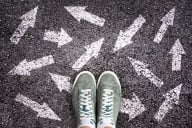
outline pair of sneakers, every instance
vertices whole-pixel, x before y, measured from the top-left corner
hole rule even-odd
[[[114,73],[110,71],[106,71],[101,74],[98,81],[96,86],[96,82],[95,78],[92,73],[87,71],[82,71],[84,72],[79,73],[75,80],[74,85],[73,83],[72,98],[72,102],[77,122],[77,127],[80,128],[84,126],[90,127],[91,128],[95,128],[97,125],[97,128],[103,128],[108,127],[115,128],[118,115],[120,107],[121,99],[121,86],[118,78]]]

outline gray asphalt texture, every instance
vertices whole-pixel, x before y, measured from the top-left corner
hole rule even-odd
[[[84,46],[105,37],[105,41],[101,48],[100,53],[97,59],[93,58],[80,70],[89,70],[98,78],[101,73],[106,70],[112,70],[119,76],[122,86],[123,97],[131,99],[133,92],[137,95],[145,106],[147,110],[129,122],[129,115],[120,113],[118,119],[117,128],[192,128],[192,0],[97,0],[22,0],[1,0],[0,3],[0,128],[75,128],[75,121],[74,113],[72,112],[71,95],[64,91],[60,93],[55,84],[51,79],[48,73],[50,72],[71,77],[71,84],[78,73],[72,70],[72,65],[85,51]],[[52,65],[48,66],[32,71],[31,76],[11,76],[7,74],[13,67],[26,58],[29,61],[49,55],[53,55],[56,63]],[[19,92],[42,105],[45,101],[51,108],[62,120],[61,122],[37,117],[37,113],[33,111],[29,108],[13,100]],[[166,116],[160,124],[153,118],[155,114],[164,100],[163,94],[167,92],[180,84],[183,83],[179,104],[174,107]],[[146,19],[146,22],[133,38],[134,43],[125,47],[114,53],[113,49],[120,30],[126,30],[140,14]],[[17,45],[11,43],[10,38],[17,27],[22,21],[18,18],[36,6],[39,6],[35,27],[28,30]],[[76,5],[88,6],[87,11],[106,19],[105,25],[102,27],[97,26],[83,20],[79,24],[64,8],[64,6],[78,6]],[[153,85],[149,80],[142,76],[138,76],[128,59],[128,56],[149,64],[149,69],[165,82],[164,86],[160,89]],[[152,42],[162,22],[160,20],[172,7],[176,7],[174,25],[169,28],[160,44]],[[60,48],[57,48],[57,44],[48,41],[44,41],[43,37],[45,30],[60,31],[61,26],[74,40]],[[179,38],[187,54],[182,56],[182,70],[177,72],[171,72],[171,66],[172,56],[168,53],[175,42]]]

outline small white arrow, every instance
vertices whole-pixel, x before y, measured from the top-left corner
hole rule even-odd
[[[103,18],[101,18],[88,12],[85,10],[87,7],[88,6],[65,6],[65,8],[76,20],[80,22],[81,20],[82,19],[83,19],[93,24],[97,25],[101,27],[104,25],[105,21],[105,19]]]
[[[181,69],[181,64],[182,54],[186,54],[181,44],[179,39],[177,39],[175,43],[169,53],[173,55],[172,60],[172,71],[180,71]]]
[[[160,88],[164,83],[163,81],[154,74],[148,69],[147,68],[148,65],[147,65],[142,62],[129,57],[128,58],[132,64],[135,70],[139,76],[142,75],[148,79],[155,85]]]
[[[74,63],[72,67],[73,69],[74,70],[79,71],[89,60],[93,57],[97,58],[99,52],[102,44],[103,44],[104,38],[103,38],[99,40],[95,42],[94,42],[90,45],[85,46],[85,48],[87,51]]]
[[[37,9],[38,11],[38,6],[36,7],[32,10],[28,12],[19,18],[23,21],[21,23],[17,28],[10,39],[11,42],[15,44],[19,44],[18,43],[22,37],[29,28],[30,27],[34,28],[35,23],[36,19]]]
[[[154,39],[154,43],[155,42],[159,44],[161,41],[164,35],[168,28],[168,26],[171,26],[169,25],[173,26],[174,19],[175,15],[175,8],[171,9],[161,20],[163,22],[157,34]]]
[[[120,111],[123,113],[128,114],[129,114],[129,120],[131,120],[142,113],[146,110],[144,105],[143,105],[139,99],[136,95],[137,94],[133,93],[133,96],[131,100],[129,99],[122,98],[121,107]]]
[[[173,105],[176,104],[180,103],[179,102],[179,99],[182,86],[182,84],[180,84],[180,85],[173,89],[168,92],[165,96],[165,100],[160,107],[158,112],[155,114],[154,118],[159,122],[161,122],[170,109],[173,109]]]
[[[118,37],[114,48],[114,52],[115,52],[120,49],[126,46],[127,45],[131,44],[133,43],[132,38],[136,33],[142,26],[146,21],[144,17],[140,15],[139,16],[128,29],[127,29],[124,33],[121,29]]]
[[[30,76],[31,75],[30,71],[40,68],[45,66],[50,65],[54,63],[54,60],[52,55],[48,55],[50,56],[46,56],[42,58],[39,58],[39,59],[29,62],[28,63],[26,59],[20,62],[18,66],[15,67],[10,71],[9,72],[10,75],[26,75]]]
[[[16,95],[15,101],[16,101],[23,104],[28,107],[32,109],[34,111],[38,113],[37,116],[37,117],[46,118],[54,120],[62,121],[61,120],[53,111],[46,103],[43,103],[43,105],[38,104],[37,102],[33,101],[27,97],[21,94],[17,94],[17,97]]]
[[[72,87],[70,81],[70,77],[68,77],[56,74],[50,73],[49,74],[51,77],[53,81],[54,81],[58,88],[61,93],[63,90],[64,90],[70,93],[71,93],[71,89]]]
[[[63,29],[62,27],[61,30],[61,31],[57,33],[53,31],[45,30],[44,36],[43,40],[45,40],[53,42],[57,42],[58,43],[58,47],[60,47],[72,41],[72,39]]]

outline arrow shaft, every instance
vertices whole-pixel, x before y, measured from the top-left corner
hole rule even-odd
[[[162,80],[155,75],[148,69],[143,69],[141,72],[143,76],[145,76],[147,78],[154,84],[158,87],[160,88],[163,84],[164,84]]]
[[[18,43],[22,37],[26,32],[30,26],[29,27],[29,23],[28,25],[25,21],[22,21],[22,22],[17,28],[10,39],[12,43],[17,44],[18,44]]]
[[[125,35],[126,35],[127,40],[131,40],[131,39],[142,26],[146,21],[145,18],[140,15],[134,22],[126,31],[124,34]]]
[[[173,54],[172,61],[172,71],[180,71],[181,69],[181,64],[182,56],[178,54],[178,56],[176,53],[174,56]]]
[[[21,94],[18,94],[15,99],[15,101],[16,101],[23,104],[28,107],[37,112],[39,112],[43,109],[41,105],[34,101],[33,101],[27,97]]]
[[[40,68],[45,66],[50,65],[54,63],[54,60],[52,55],[48,56],[38,59],[34,61],[29,62],[27,66],[29,67],[27,68],[29,71]]]
[[[97,25],[102,27],[104,25],[105,19],[103,18],[101,18],[95,15],[85,11],[82,11],[81,14],[81,18],[90,22]]]
[[[160,28],[157,34],[154,39],[154,43],[155,42],[159,44],[164,36],[164,35],[168,28],[168,25],[164,23],[160,26]]]
[[[77,71],[78,71],[89,61],[92,57],[91,53],[90,55],[89,52],[87,52],[79,58],[73,65],[72,68]]]
[[[44,40],[46,40],[54,42],[58,42],[59,40],[59,35],[53,31],[46,31],[44,35]]]

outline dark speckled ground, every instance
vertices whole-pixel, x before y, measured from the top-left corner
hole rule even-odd
[[[134,91],[141,99],[142,103],[146,106],[147,110],[143,113],[132,120],[128,121],[129,117],[125,114],[120,114],[118,119],[117,128],[192,128],[192,4],[191,0],[98,0],[34,0],[1,0],[0,3],[0,128],[75,128],[75,120],[72,112],[71,97],[67,92],[60,93],[51,79],[48,72],[71,76],[71,83],[77,74],[71,67],[72,65],[84,51],[84,46],[104,37],[106,42],[102,45],[100,53],[97,59],[91,59],[82,70],[89,70],[93,72],[98,79],[99,74],[106,70],[111,70],[117,73],[121,80],[124,98],[130,98]],[[51,54],[55,57],[56,64],[33,71],[31,76],[10,76],[6,74],[21,61],[25,59],[32,60],[46,56]],[[29,108],[14,101],[18,92],[41,104],[45,101],[63,121],[60,122],[36,117],[36,113]],[[162,94],[179,85],[181,83],[183,83],[179,105],[174,106],[174,109],[169,112],[161,123],[156,122],[153,117],[164,99]],[[115,53],[112,50],[120,30],[124,30],[129,27],[140,13],[146,20],[145,24],[133,38],[134,43],[122,49]],[[38,5],[39,7],[35,28],[30,28],[25,34],[18,45],[11,44],[9,39],[12,35],[14,31],[21,22],[19,17]],[[106,19],[104,27],[99,27],[83,20],[79,24],[63,7],[68,5],[84,5],[88,6],[87,11]],[[165,85],[159,90],[146,79],[137,75],[131,64],[127,58],[127,55],[149,64],[151,70],[164,81]],[[42,40],[45,29],[59,31],[62,26],[73,39],[72,42],[60,48],[54,43]],[[182,59],[182,70],[179,72],[171,72],[171,57],[168,53],[176,39],[180,39],[186,53]],[[167,32],[161,43],[159,44],[153,42],[154,37],[158,30],[161,24],[160,20],[172,7],[176,7],[175,21],[173,27],[169,27]]]

